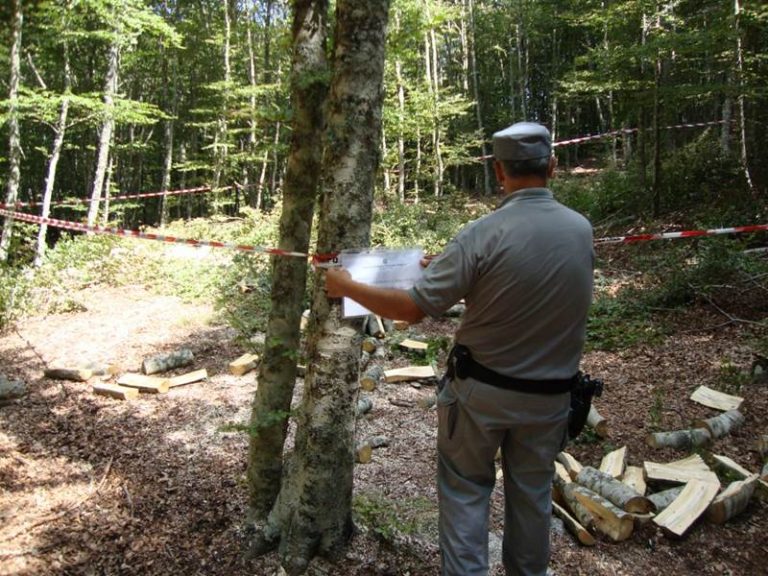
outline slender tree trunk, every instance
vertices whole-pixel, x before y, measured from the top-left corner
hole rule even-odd
[[[216,131],[214,139],[214,162],[213,185],[214,190],[221,188],[222,175],[225,169],[228,153],[228,123],[227,119],[229,104],[229,88],[231,80],[231,29],[230,0],[222,0],[224,17],[223,78],[225,90],[222,96],[221,109],[216,124]],[[217,202],[216,212],[220,209]]]
[[[106,227],[109,221],[109,213],[111,197],[111,187],[115,164],[116,162],[115,153],[110,153],[108,160],[107,168],[105,172],[104,191],[103,195],[104,201],[104,209],[102,215],[102,225]],[[114,149],[114,134],[113,139],[110,143],[110,149]]]
[[[250,17],[246,26],[248,54],[248,77],[252,93],[249,98],[249,107],[250,113],[247,152],[247,156],[248,160],[245,169],[245,182],[244,182],[248,205],[257,209],[257,196],[255,188],[255,175],[253,159],[255,159],[257,148],[257,123],[256,119],[257,107],[256,91],[258,84],[258,80],[256,72],[254,43],[252,30],[254,5],[253,4],[249,10]]]
[[[406,180],[405,159],[405,91],[402,73],[402,62],[398,59],[395,64],[397,81],[398,103],[398,198],[402,204],[405,200],[405,184]]]
[[[177,75],[175,69],[175,56],[172,65],[174,68],[172,75],[173,79],[169,78],[167,64],[168,55],[164,60],[165,76],[164,100],[167,107],[169,108],[168,113],[171,117],[164,121],[163,125],[164,131],[164,146],[165,150],[161,183],[161,192],[163,192],[161,199],[160,221],[161,227],[166,227],[168,219],[168,198],[165,193],[170,189],[173,163],[175,117],[178,111],[178,92],[176,79]],[[168,94],[169,88],[172,93]]]
[[[439,80],[440,76],[436,33],[434,28],[430,28],[429,32],[432,55],[433,94],[434,100],[433,104],[434,110],[434,151],[436,162],[436,170],[437,170],[434,188],[435,196],[441,196],[443,193],[445,168],[442,153],[442,143],[440,105],[440,86]]]
[[[652,185],[653,213],[654,217],[658,217],[661,212],[661,181],[662,177],[661,168],[661,148],[662,144],[661,140],[660,119],[661,110],[660,93],[662,74],[662,65],[661,54],[657,54],[654,66],[653,117],[652,121],[653,123],[654,145],[653,152],[653,174]],[[656,24],[660,27],[660,22]]]
[[[358,389],[361,321],[342,320],[340,302],[328,300],[324,292],[322,272],[317,271],[309,331],[307,373],[294,450],[283,476],[280,494],[262,534],[265,544],[280,544],[281,563],[289,576],[303,575],[313,556],[338,551],[347,541],[352,529],[351,508],[354,447],[355,412]],[[328,108],[328,135],[323,162],[324,191],[317,249],[318,253],[331,253],[347,248],[368,246],[369,241],[374,185],[380,154],[377,147],[380,140],[385,37],[389,0],[338,0],[335,38],[334,69]]]
[[[473,0],[467,0],[467,11],[469,19],[469,62],[472,78],[472,84],[475,106],[477,129],[482,136],[481,154],[484,159],[488,155],[488,151],[485,136],[485,128],[482,113],[482,105],[479,84],[479,73],[477,65],[476,50],[476,40],[474,10],[474,4]],[[484,194],[489,195],[493,194],[491,171],[491,160],[483,160],[484,176]]]
[[[740,152],[742,167],[746,181],[753,197],[757,198],[758,193],[753,181],[749,165],[749,159],[747,147],[746,120],[746,113],[744,93],[744,60],[740,25],[741,5],[740,0],[734,0],[735,27],[736,39],[737,44],[736,49],[739,90],[738,104],[739,108]]]
[[[18,103],[21,65],[20,61],[22,40],[23,10],[22,0],[16,0],[13,7],[13,20],[12,41],[10,58],[9,121],[9,164],[6,197],[6,204],[10,206],[17,202],[20,183],[21,141],[19,121],[19,110]],[[0,261],[5,263],[8,259],[12,236],[14,219],[6,217],[0,242]]]
[[[381,167],[383,175],[384,189],[384,195],[388,196],[391,189],[391,176],[386,161],[388,154],[388,148],[385,131],[381,130],[381,144],[382,158]]]
[[[259,375],[259,385],[253,403],[251,423],[258,430],[250,438],[248,473],[250,502],[253,521],[263,524],[277,497],[281,484],[283,448],[296,375],[296,351],[300,349],[299,328],[306,286],[307,262],[301,259],[272,257],[272,293],[265,348]],[[292,78],[293,114],[292,133],[281,215],[279,248],[289,251],[308,252],[315,203],[318,193],[322,155],[321,141],[324,124],[324,104],[328,88],[327,83],[328,64],[326,58],[328,0],[297,0],[294,5]]]

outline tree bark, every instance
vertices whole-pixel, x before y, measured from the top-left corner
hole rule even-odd
[[[274,504],[281,487],[283,449],[287,427],[287,417],[273,419],[270,414],[289,413],[296,375],[297,352],[300,348],[300,326],[306,287],[307,263],[301,259],[272,257],[273,276],[271,307],[263,357],[259,375],[259,384],[252,407],[251,423],[258,426],[258,434],[250,437],[248,473],[249,499],[254,521],[263,522]],[[324,124],[324,105],[328,89],[328,64],[326,56],[328,0],[300,0],[294,3],[292,75],[293,124],[280,223],[279,248],[289,251],[308,252],[314,208],[318,194],[323,147],[316,145],[321,141]]]
[[[318,269],[308,332],[308,369],[303,400],[299,412],[294,452],[288,462],[278,499],[262,532],[264,545],[278,542],[282,565],[289,576],[303,574],[313,556],[338,551],[351,534],[352,473],[354,464],[354,434],[357,403],[361,321],[342,319],[340,302],[328,300],[323,287],[322,269]],[[338,0],[337,5],[336,44],[334,52],[334,70],[328,106],[328,128],[323,163],[324,190],[317,253],[333,253],[345,248],[360,248],[369,245],[374,182],[379,158],[384,52],[389,0],[370,0],[364,3],[347,0]]]
[[[485,159],[488,155],[486,140],[484,136],[485,129],[482,112],[479,84],[479,72],[477,66],[475,32],[474,5],[473,0],[467,0],[467,10],[469,21],[469,35],[468,42],[469,64],[471,69],[473,93],[475,102],[475,114],[478,132],[482,135],[481,155],[483,159],[484,179],[483,181],[484,185],[483,190],[485,195],[491,195],[493,192],[490,166],[492,161],[488,159]]]
[[[23,13],[23,7],[22,0],[16,0],[13,13],[13,37],[10,58],[10,69],[11,67],[9,98],[10,107],[9,114],[9,162],[6,199],[6,204],[10,206],[17,202],[20,182],[21,140],[20,134],[18,100],[20,79],[20,59],[22,39]],[[0,263],[8,260],[13,228],[13,219],[6,216],[0,243]]]

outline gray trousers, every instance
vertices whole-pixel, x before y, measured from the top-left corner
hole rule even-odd
[[[563,449],[567,438],[567,424],[570,394],[548,395],[529,394],[505,390],[471,379],[455,379],[446,384],[438,397],[438,482],[440,545],[443,576],[486,576],[488,572],[488,533],[490,497],[496,480],[494,460],[497,449],[501,446],[504,477],[505,515],[503,546],[503,561],[507,576],[545,576],[550,553],[551,485],[556,454]]]

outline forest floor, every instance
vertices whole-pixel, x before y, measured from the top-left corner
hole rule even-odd
[[[6,377],[27,383],[27,395],[0,408],[0,575],[96,574],[271,576],[279,571],[276,554],[245,560],[242,527],[247,507],[245,483],[247,440],[243,433],[226,432],[226,424],[247,422],[256,383],[255,372],[233,377],[227,364],[242,353],[232,329],[218,323],[211,308],[131,287],[91,288],[71,296],[81,304],[81,311],[28,319],[0,338],[0,369]],[[359,436],[386,435],[390,446],[374,450],[372,462],[355,466],[356,507],[369,522],[363,522],[341,558],[313,562],[309,573],[339,576],[434,576],[440,571],[436,537],[436,412],[420,407],[435,391],[434,385],[384,384],[371,394],[375,408],[359,422]],[[597,466],[606,451],[627,445],[629,465],[641,465],[646,460],[662,462],[683,458],[686,452],[649,448],[644,441],[648,431],[685,428],[692,420],[716,413],[689,400],[690,393],[701,384],[725,390],[724,365],[742,374],[748,371],[753,357],[740,335],[740,324],[721,326],[723,317],[703,306],[675,317],[679,331],[653,346],[643,345],[619,353],[593,352],[586,355],[583,368],[606,381],[606,391],[596,404],[610,424],[610,439],[576,444],[568,448],[583,464]],[[600,538],[595,547],[580,547],[557,520],[553,525],[551,566],[555,574],[601,576],[674,574],[751,576],[768,573],[768,504],[754,497],[747,510],[724,526],[697,522],[683,539],[670,539],[651,523],[638,528],[629,540],[616,544]],[[210,379],[128,402],[92,394],[91,384],[42,378],[44,365],[73,367],[89,363],[118,365],[125,371],[137,371],[144,357],[184,346],[194,350],[195,364],[180,371],[206,367]],[[759,435],[768,433],[768,384],[742,381],[746,424],[711,448],[758,472],[762,463],[752,448]],[[446,319],[412,327],[413,334],[451,337],[456,320]],[[493,497],[491,527],[498,544],[504,499],[499,482]],[[410,362],[393,348],[386,367]],[[504,574],[496,563],[491,574]]]

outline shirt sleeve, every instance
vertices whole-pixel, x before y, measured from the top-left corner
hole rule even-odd
[[[464,246],[466,238],[457,237],[448,244],[443,252],[428,265],[423,276],[408,292],[415,303],[424,313],[434,318],[440,317],[443,313],[468,294],[476,275],[476,267],[470,252]]]

